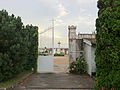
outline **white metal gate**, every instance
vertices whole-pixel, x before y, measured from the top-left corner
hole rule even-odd
[[[37,72],[40,73],[49,73],[54,71],[53,68],[54,70],[53,65],[53,56],[39,56],[38,59],[38,63]]]
[[[54,71],[53,56],[54,58],[54,21],[53,19],[52,27],[49,28],[39,33],[39,51],[38,49],[39,53],[37,64],[37,72],[40,73],[50,73]]]

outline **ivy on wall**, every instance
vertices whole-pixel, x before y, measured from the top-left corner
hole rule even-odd
[[[30,25],[24,26],[23,24],[20,17],[16,17],[12,14],[13,15],[8,15],[8,12],[6,10],[2,10],[1,12],[0,10],[0,81],[3,81],[13,77],[15,75],[19,73],[24,71],[25,70],[31,70],[32,68],[36,69],[37,63],[38,51],[38,28],[39,27]]]
[[[101,90],[99,89],[106,90],[110,90],[114,89],[117,90],[119,88],[120,90],[120,0],[98,0],[98,9],[99,7],[98,17],[96,21],[96,29],[97,33],[96,37],[97,41],[96,58],[96,68],[97,66],[96,75],[97,79],[96,86],[96,90]]]

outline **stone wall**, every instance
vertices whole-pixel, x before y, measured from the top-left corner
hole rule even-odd
[[[95,33],[91,34],[80,34],[80,32],[77,36],[76,33],[76,26],[75,26],[71,25],[73,26],[68,26],[69,34],[68,33],[69,43],[69,60],[73,60],[72,61],[76,60],[76,58],[82,55],[83,55],[84,51],[83,46],[83,39],[86,38],[88,39],[95,38]]]
[[[69,32],[69,36],[68,34],[69,40],[69,60],[72,61],[76,60],[76,26],[71,25],[73,26],[68,26]]]

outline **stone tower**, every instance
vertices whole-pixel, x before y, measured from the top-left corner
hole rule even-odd
[[[69,58],[70,62],[76,60],[76,26],[75,26],[71,25],[73,26],[68,26],[69,33],[68,38],[69,36]]]

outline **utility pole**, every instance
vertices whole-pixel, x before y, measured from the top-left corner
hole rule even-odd
[[[56,20],[52,19],[52,54],[54,57],[54,21]]]
[[[52,27],[49,28],[44,30],[45,31],[41,32],[39,33],[42,34],[52,29],[52,54],[54,57],[54,21],[56,20],[52,19],[51,22],[52,20]]]
[[[59,40],[58,45],[60,50],[60,46],[61,42]]]

